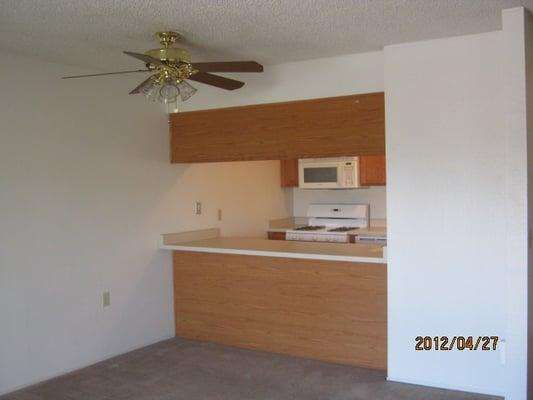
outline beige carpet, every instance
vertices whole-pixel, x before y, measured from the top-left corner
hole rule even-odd
[[[500,398],[405,384],[386,382],[384,373],[375,371],[332,364],[292,357],[179,339],[173,339],[156,344],[22,390],[0,397],[0,400],[213,400],[296,400],[400,400],[492,400]]]

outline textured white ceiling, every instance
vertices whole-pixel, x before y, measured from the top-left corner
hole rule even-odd
[[[533,9],[533,0],[200,0],[0,0],[0,49],[71,65],[76,65],[96,70],[116,70],[140,67],[140,63],[122,54],[122,49],[141,52],[158,46],[151,36],[156,30],[176,29],[184,35],[183,47],[188,48],[196,61],[254,59],[267,65],[343,54],[378,50],[389,44],[482,32],[501,29],[501,9],[522,5]]]

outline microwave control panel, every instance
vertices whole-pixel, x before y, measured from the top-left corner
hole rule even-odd
[[[355,174],[355,170],[353,167],[353,162],[346,162],[344,166],[344,170],[343,173],[345,186],[354,186],[357,184]]]

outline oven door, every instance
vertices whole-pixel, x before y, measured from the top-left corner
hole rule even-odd
[[[302,188],[313,189],[320,188],[325,189],[342,188],[344,170],[339,162],[323,162],[306,159],[303,159],[299,161],[299,187]]]

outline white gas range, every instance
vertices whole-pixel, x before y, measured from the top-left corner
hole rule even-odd
[[[349,235],[354,233],[361,228],[367,228],[369,225],[369,204],[310,204],[307,213],[308,221],[308,225],[291,230],[286,231],[286,240],[303,241],[335,242],[344,243],[349,242]]]

